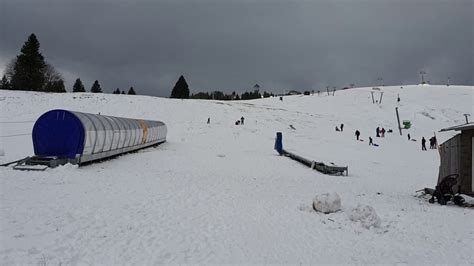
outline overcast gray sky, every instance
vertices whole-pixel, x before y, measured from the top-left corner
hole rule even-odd
[[[0,0],[0,71],[18,53],[30,33],[35,33],[41,44],[41,53],[64,75],[69,92],[75,79],[80,77],[88,91],[96,78],[106,93],[118,88],[126,91],[132,85],[139,94],[168,96],[179,75],[184,75],[192,92],[218,90],[229,92],[250,90],[256,82],[265,90],[276,92],[291,89],[303,90],[325,88],[326,85],[340,87],[353,83],[357,86],[369,86],[377,84],[377,78],[382,77],[385,84],[416,84],[419,80],[419,70],[425,70],[431,83],[445,83],[449,75],[452,83],[472,85],[474,81],[474,0],[358,0],[332,1],[204,0],[147,1],[135,0],[124,1],[20,0]]]

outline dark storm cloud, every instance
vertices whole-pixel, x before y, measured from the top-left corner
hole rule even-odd
[[[183,74],[190,84],[191,92],[214,90],[235,91],[249,90],[256,82],[264,89],[280,92],[285,89],[317,89],[327,85],[341,87],[353,83],[360,86],[376,84],[378,77],[382,77],[385,84],[413,84],[418,82],[418,72],[424,68],[431,83],[444,83],[449,75],[453,83],[473,85],[474,54],[473,49],[474,1],[391,1],[387,0],[355,1],[231,1],[227,0],[215,1],[25,1],[3,0],[0,5],[0,27],[1,33],[0,68],[16,55],[29,34],[34,32],[40,40],[42,53],[67,79],[69,90],[75,77],[81,77],[88,90],[94,80],[98,79],[104,90],[109,92],[118,87],[124,89],[134,86],[138,92],[153,95],[168,96],[179,75]]]

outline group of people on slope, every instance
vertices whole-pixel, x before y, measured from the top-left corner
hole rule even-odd
[[[246,119],[242,116],[240,119],[235,122],[235,125],[244,125],[244,120]],[[211,122],[210,116],[209,118],[208,116],[207,123],[208,124],[212,123]]]
[[[244,125],[244,117],[242,116],[239,121],[238,119],[235,123],[235,125]]]
[[[436,136],[434,136],[429,139],[430,143],[430,149],[437,149],[437,140]],[[426,147],[426,140],[423,136],[422,138],[422,150],[427,150]]]
[[[392,133],[394,131],[391,129],[390,128],[387,132],[383,126],[381,130],[380,127],[377,127],[376,130],[376,137],[385,137],[385,133],[388,132],[388,133]],[[360,137],[361,134],[359,130],[356,130],[355,132],[356,140],[361,140]],[[373,143],[373,140],[371,136],[369,136],[369,145],[378,146],[378,145]]]

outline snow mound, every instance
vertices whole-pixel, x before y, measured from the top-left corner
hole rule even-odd
[[[340,197],[337,193],[334,192],[330,193],[326,193],[318,195],[314,198],[313,203],[313,207],[315,211],[326,213],[332,213],[337,211],[341,209],[341,199]]]
[[[381,224],[381,220],[377,214],[376,213],[374,208],[370,206],[366,205],[358,205],[358,206],[352,209],[350,214],[349,216],[350,220],[351,220],[355,222],[360,222],[363,227],[368,229],[373,226],[374,227],[379,227]]]

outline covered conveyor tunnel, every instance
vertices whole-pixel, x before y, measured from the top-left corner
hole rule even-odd
[[[109,157],[143,148],[161,143],[166,141],[167,129],[166,125],[160,121],[144,120],[109,116],[56,109],[47,112],[40,116],[34,125],[32,135],[35,155],[43,157],[55,157],[67,159],[71,162],[79,164]]]

